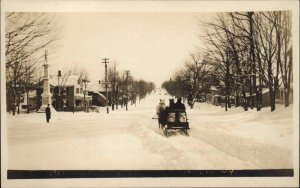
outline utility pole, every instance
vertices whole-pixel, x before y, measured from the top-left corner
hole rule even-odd
[[[128,110],[128,76],[130,72],[128,69],[126,72],[125,70],[126,78],[126,110]]]
[[[108,100],[108,93],[107,88],[108,88],[107,73],[107,63],[109,63],[109,58],[104,58],[103,60],[102,58],[102,63],[106,64],[105,65],[105,83],[106,97],[106,101],[107,115],[109,113]]]

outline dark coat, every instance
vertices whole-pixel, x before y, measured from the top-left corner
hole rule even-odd
[[[46,107],[46,111],[45,109],[46,113],[46,118],[49,119],[51,118],[51,112],[49,107]]]
[[[185,105],[183,103],[179,102],[178,101],[175,105],[176,109],[186,110]]]
[[[171,109],[175,109],[176,107],[174,101],[174,99],[169,99],[170,103],[169,104],[169,108]]]

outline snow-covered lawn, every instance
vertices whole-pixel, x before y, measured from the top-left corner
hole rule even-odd
[[[231,108],[227,113],[223,108],[204,103],[196,104],[194,108],[187,110],[191,130],[189,137],[177,132],[166,138],[159,128],[156,120],[151,119],[155,114],[155,108],[160,98],[169,99],[165,94],[161,96],[157,93],[149,96],[139,104],[135,106],[129,106],[129,111],[122,109],[106,114],[105,108],[99,113],[93,112],[89,113],[79,112],[58,112],[54,113],[50,123],[46,124],[45,114],[39,113],[13,115],[7,115],[8,141],[8,169],[24,169],[37,170],[47,169],[51,170],[64,169],[95,169],[99,170],[110,169],[122,170],[123,169],[134,170],[147,169],[152,170],[159,169],[192,169],[196,170],[217,169],[262,169],[293,168],[292,150],[293,144],[293,138],[292,107],[286,108],[278,105],[276,111],[271,113],[269,108],[265,108],[260,112],[251,109],[245,113],[242,108]]]

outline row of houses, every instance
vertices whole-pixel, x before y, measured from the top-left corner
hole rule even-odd
[[[221,91],[217,87],[213,86],[212,85],[206,94],[202,94],[203,97],[205,97],[205,101],[214,105],[222,105],[224,102],[225,98],[226,97],[221,95]],[[267,88],[263,88],[262,91],[262,107],[270,106],[270,98],[269,89]],[[276,93],[276,103],[283,104],[285,99],[284,94],[284,88],[282,87],[280,87],[278,91],[278,93]],[[241,104],[243,103],[243,98],[241,97],[238,99],[234,96],[233,95],[229,97],[230,99],[231,104],[235,104],[238,102]],[[289,99],[289,103],[292,104],[293,102],[293,89],[292,87],[290,92]],[[250,100],[250,93],[246,92],[246,101],[249,102]],[[254,97],[255,97],[255,95],[251,96]],[[236,101],[237,100],[238,100],[240,101]]]
[[[105,88],[98,83],[94,82],[90,82],[87,86],[86,90],[80,85],[79,80],[79,75],[68,75],[67,79],[62,84],[57,75],[50,75],[48,80],[50,87],[51,99],[52,103],[51,105],[58,111],[79,111],[84,110],[85,106],[91,107],[92,106],[106,106]],[[38,110],[42,104],[43,83],[41,82],[38,88],[33,90],[29,90],[28,99],[26,94],[22,95],[20,103],[22,109],[26,109],[28,108],[32,110]],[[110,90],[108,88],[108,99],[111,94]],[[28,105],[26,104],[28,100]]]

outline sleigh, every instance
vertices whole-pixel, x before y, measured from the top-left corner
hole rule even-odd
[[[164,134],[168,137],[170,134],[170,130],[179,130],[188,136],[189,124],[187,117],[187,114],[185,110],[177,109],[170,109],[172,110],[168,111],[166,124],[165,125],[164,130]]]

